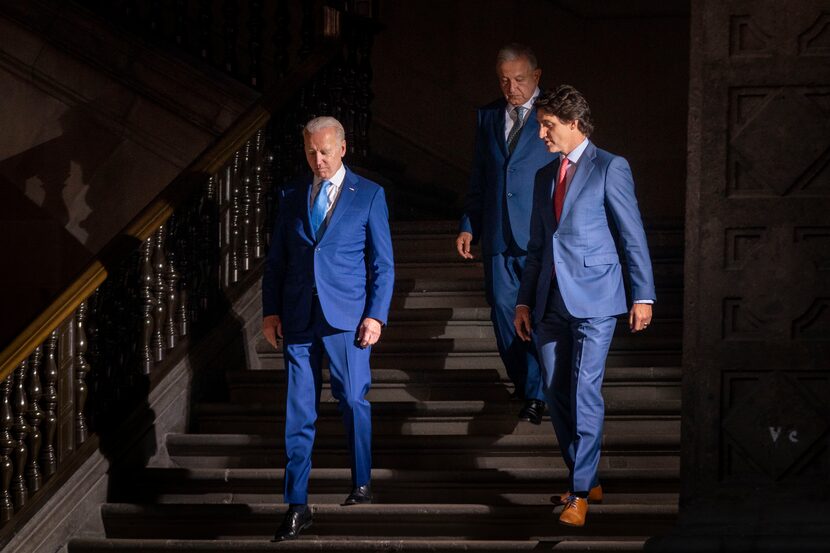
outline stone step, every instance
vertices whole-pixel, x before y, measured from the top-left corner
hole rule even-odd
[[[519,407],[519,402],[496,402],[479,400],[376,402],[372,404],[373,426],[376,434],[396,434],[408,429],[414,434],[432,432],[437,434],[474,433],[511,433],[518,424],[516,417]],[[193,406],[196,423],[199,432],[269,434],[284,424],[285,403],[279,401],[262,403],[203,403]],[[627,399],[608,398],[605,403],[605,419],[633,420],[676,419],[680,417],[680,400],[643,398]],[[318,412],[318,428],[327,428],[340,425],[340,416],[337,403],[333,401],[321,403]]]
[[[467,400],[508,401],[514,387],[503,370],[426,370],[374,369],[372,373],[372,387],[367,397],[372,402],[397,401],[434,401]],[[607,369],[603,385],[603,393],[607,400],[647,400],[680,399],[680,369],[675,367],[658,370],[654,368],[623,367]],[[253,402],[270,403],[284,401],[286,378],[284,370],[230,371],[227,376],[231,402],[240,404]],[[329,371],[324,369],[321,402],[334,401],[331,391]]]
[[[422,538],[425,534],[433,539],[526,539],[531,536],[538,541],[559,540],[564,536],[585,534],[585,530],[576,530],[558,525],[550,506],[497,506],[478,504],[417,504],[413,505],[379,504],[343,507],[338,505],[318,504],[312,506],[315,517],[314,526],[304,534],[304,540],[312,540],[318,536],[346,538],[362,536],[400,538]],[[108,503],[102,506],[101,513],[107,537],[120,539],[152,536],[156,539],[227,539],[231,537],[245,537],[264,539],[270,537],[284,515],[286,506],[273,504],[171,504],[153,505]],[[626,505],[601,504],[592,506],[588,515],[591,535],[636,536],[663,534],[670,531],[677,517],[677,507],[673,505]]]
[[[495,340],[495,333],[488,312],[486,319],[447,319],[415,320],[409,319],[409,313],[402,318],[394,318],[397,312],[390,314],[388,327],[383,330],[383,341],[406,341],[430,339],[482,339]],[[648,331],[638,336],[638,338],[657,339],[655,338],[682,340],[682,319],[655,318]],[[627,318],[618,320],[615,332],[615,341],[629,338],[631,334]],[[477,309],[478,313],[485,309]],[[405,310],[409,312],[416,310]]]
[[[493,350],[486,352],[438,352],[434,353],[408,352],[383,352],[373,351],[371,359],[371,369],[397,369],[405,367],[421,370],[463,370],[472,369],[499,370],[503,368],[503,363],[493,345]],[[631,367],[675,366],[681,364],[681,351],[672,349],[663,351],[611,350],[606,360],[606,369],[625,366]],[[284,367],[283,356],[281,352],[271,349],[257,351],[262,367]]]
[[[393,314],[405,310],[436,309],[440,320],[449,315],[451,309],[460,308],[482,308],[489,309],[484,292],[482,280],[437,280],[433,279],[401,280],[399,275],[396,284],[396,292],[392,300]],[[659,287],[657,290],[658,302],[655,307],[656,318],[682,318],[682,310],[683,292],[682,287]],[[390,321],[395,322],[394,318],[390,315]],[[442,309],[447,311],[440,315]]]
[[[286,551],[329,551],[338,553],[409,552],[447,553],[466,552],[492,553],[538,551],[576,552],[589,551],[596,553],[615,553],[625,551],[642,551],[646,548],[647,537],[628,536],[600,539],[575,535],[569,536],[559,536],[549,541],[540,541],[535,539],[499,540],[465,540],[412,538],[407,540],[397,539],[373,539],[369,537],[322,538],[312,535],[312,537],[301,536],[298,540],[274,544],[269,542],[266,535],[255,539],[199,540],[82,538],[69,541],[68,553],[96,553],[100,552],[117,553],[179,553],[184,551],[191,553]],[[309,532],[317,531],[315,526]]]
[[[433,470],[468,470],[518,468],[544,468],[561,467],[560,453],[552,430],[549,426],[546,434],[490,436],[480,435],[374,435],[372,447],[374,468]],[[166,442],[167,452],[179,466],[210,468],[270,468],[282,466],[285,460],[281,427],[274,425],[271,435],[237,434],[169,434]],[[676,469],[679,465],[679,432],[649,432],[647,427],[637,431],[605,429],[600,469]],[[318,468],[340,468],[349,466],[349,456],[342,428],[337,432],[317,432],[312,465]]]
[[[503,468],[484,470],[406,470],[377,468],[372,470],[372,487],[375,504],[454,503],[463,498],[463,502],[495,505],[550,505],[551,495],[567,490],[567,470],[563,468]],[[152,468],[139,471],[131,477],[134,487],[130,493],[119,495],[118,501],[134,503],[277,503],[282,500],[283,468]],[[674,469],[618,469],[610,468],[601,473],[605,504],[676,504],[680,473]],[[309,483],[309,503],[340,503],[352,485],[349,468],[312,468]]]
[[[413,337],[408,339],[400,334],[396,340],[382,340],[373,347],[373,355],[389,353],[406,353],[409,357],[422,354],[431,355],[439,355],[451,353],[497,353],[497,345],[494,338],[423,338]],[[646,354],[653,352],[680,352],[682,335],[665,335],[649,332],[643,332],[635,334],[630,333],[626,327],[620,326],[612,342],[609,356],[619,352],[632,352]],[[257,341],[257,353],[270,353],[274,350],[263,338]]]
[[[419,262],[426,263],[438,261],[464,261],[457,253],[455,242],[457,235],[454,231],[450,233],[397,233],[393,235],[393,246],[395,259],[407,262]],[[650,254],[653,259],[676,259],[681,262],[684,248],[682,229],[673,229],[666,231],[652,230],[647,233]],[[473,245],[471,252],[476,260],[481,257],[481,250],[479,245]]]

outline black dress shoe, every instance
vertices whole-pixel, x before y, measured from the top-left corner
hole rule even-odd
[[[366,485],[354,488],[347,498],[345,500],[342,505],[368,504],[372,504],[372,496],[370,483]]]
[[[538,400],[527,400],[518,415],[519,420],[530,422],[536,425],[542,424],[541,423],[545,408],[545,403]]]
[[[302,531],[312,526],[313,518],[311,509],[306,505],[290,505],[280,526],[277,530],[271,542],[279,542],[294,539],[298,537]]]

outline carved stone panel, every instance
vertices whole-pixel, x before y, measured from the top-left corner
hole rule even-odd
[[[816,523],[820,513],[830,510],[830,420],[827,398],[830,393],[830,0],[779,2],[768,0],[693,0],[692,4],[686,236],[684,327],[683,436],[681,519],[704,535],[729,534],[738,512],[742,517],[743,531],[756,534],[797,533],[818,528],[830,535],[830,527]],[[798,514],[776,511],[776,524],[755,510],[760,500],[783,506],[791,499],[799,502]]]
[[[725,404],[723,425],[727,447],[721,448],[723,475],[726,480],[753,471],[741,461],[755,465],[763,473],[756,476],[777,480],[788,474],[791,478],[798,478],[799,467],[803,468],[817,454],[827,456],[825,437],[830,424],[827,408],[817,404],[815,397],[806,391],[798,379],[778,371],[759,377],[726,373],[724,378]]]

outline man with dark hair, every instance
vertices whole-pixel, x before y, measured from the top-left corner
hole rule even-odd
[[[538,171],[535,184],[534,201],[526,266],[519,290],[514,323],[519,337],[529,342],[534,333],[543,369],[543,382],[552,422],[570,477],[570,491],[555,499],[565,505],[559,519],[563,525],[584,526],[589,501],[600,502],[603,494],[597,476],[603,427],[604,405],[601,389],[606,360],[618,316],[627,311],[621,265],[608,219],[614,222],[626,260],[633,302],[628,318],[630,332],[639,332],[650,325],[655,292],[649,250],[634,191],[634,184],[627,160],[597,148],[588,138],[593,129],[590,109],[584,96],[572,86],[564,85],[536,99],[539,134],[550,152],[559,154],[555,160]]]
[[[470,187],[465,203],[456,245],[459,256],[471,260],[470,244],[480,240],[485,274],[485,287],[499,352],[507,373],[514,385],[514,394],[524,400],[518,419],[540,424],[545,408],[540,369],[535,346],[518,339],[512,322],[517,292],[524,268],[533,195],[533,179],[537,170],[555,159],[535,137],[539,130],[533,101],[539,93],[538,84],[541,74],[535,55],[528,46],[513,43],[501,49],[496,57],[496,72],[504,97],[479,109]]]

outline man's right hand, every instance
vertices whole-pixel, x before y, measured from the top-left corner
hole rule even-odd
[[[517,334],[522,340],[527,342],[531,340],[531,320],[529,307],[522,305],[515,307],[514,326]]]
[[[263,318],[262,325],[262,331],[264,336],[269,344],[277,350],[277,340],[283,338],[282,324],[278,315],[270,315]]]
[[[468,232],[460,232],[456,239],[456,247],[459,254],[462,258],[467,259],[473,259],[474,257],[471,253],[471,244],[473,239],[473,235]]]

